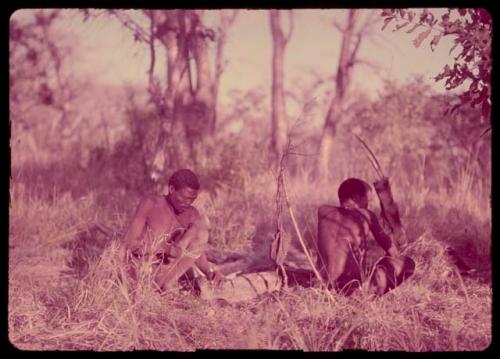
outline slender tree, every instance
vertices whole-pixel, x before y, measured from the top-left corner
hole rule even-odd
[[[347,23],[345,28],[341,29],[342,33],[341,47],[335,80],[335,93],[330,103],[323,128],[323,132],[320,144],[320,154],[318,168],[320,175],[324,175],[328,168],[332,146],[336,132],[336,129],[339,118],[342,115],[345,96],[351,77],[351,70],[362,38],[359,35],[356,43],[354,43],[354,29],[357,19],[359,10],[351,9],[348,13]]]
[[[220,23],[219,21],[218,33],[216,39],[215,73],[212,90],[214,103],[213,114],[211,121],[211,129],[212,133],[215,133],[217,118],[217,111],[220,80],[224,70],[225,65],[224,54],[224,50],[228,31],[236,19],[239,10],[220,10],[219,15]]]
[[[82,91],[84,83],[75,79],[65,66],[64,60],[71,55],[73,46],[62,37],[57,25],[61,14],[61,10],[37,10],[32,12],[32,16],[20,17],[13,15],[9,24],[9,88],[10,112],[14,132],[21,130],[24,138],[23,142],[28,144],[35,157],[42,154],[41,148],[48,148],[54,153],[62,150],[62,141],[76,138],[80,133],[83,124],[75,115],[74,105]],[[49,117],[42,127],[40,118]]]
[[[150,50],[150,66],[148,70],[148,89],[151,101],[157,110],[158,117],[162,124],[152,156],[150,177],[156,182],[163,174],[167,158],[173,166],[184,166],[193,165],[196,158],[194,144],[204,136],[214,134],[217,114],[216,110],[220,80],[224,67],[224,49],[227,33],[236,17],[237,11],[221,11],[219,33],[205,26],[203,22],[204,10],[146,10],[141,13],[149,19],[149,27],[141,25],[125,12],[114,10],[110,11],[122,24],[133,32],[136,40],[146,42]],[[165,51],[166,78],[159,81],[154,74],[155,65],[160,59],[156,50],[157,45],[162,46]],[[216,41],[215,70],[210,64],[209,41]],[[170,146],[170,157],[166,150],[168,145],[175,142],[175,146]]]
[[[280,17],[281,11],[272,8],[269,12],[272,37],[273,41],[272,70],[272,99],[271,128],[271,150],[277,160],[279,159],[286,143],[286,130],[287,126],[285,102],[284,87],[284,55],[286,46],[292,34],[293,28],[293,13],[289,11],[289,30],[287,35],[285,36],[282,29]]]
[[[362,64],[374,68],[378,67],[365,59],[360,59],[358,54],[362,41],[369,35],[369,30],[376,20],[373,12],[368,13],[364,21],[361,21],[361,11],[357,9],[350,9],[347,14],[347,20],[344,26],[334,22],[334,24],[341,34],[341,43],[338,63],[335,76],[335,89],[334,94],[331,100],[325,120],[321,140],[318,161],[316,168],[317,175],[324,177],[328,172],[333,144],[337,129],[337,125],[341,122],[344,116],[347,96],[352,77],[352,73],[357,64]]]

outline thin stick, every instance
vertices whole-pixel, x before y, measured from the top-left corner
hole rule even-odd
[[[369,155],[370,154],[365,153],[365,154],[373,169],[375,170],[376,174],[379,178],[383,178],[383,176],[376,167],[376,166],[372,159]]]
[[[291,207],[286,189],[285,181],[283,177],[283,192],[286,204],[295,230],[303,250],[314,273],[320,282],[325,288],[330,299],[335,303],[337,302],[329,290],[327,286],[324,282],[323,279],[317,270],[311,257],[306,246],[299,229],[294,213]]]
[[[305,244],[305,242],[301,234],[293,211],[291,207],[285,184],[285,174],[286,160],[289,155],[292,154],[292,141],[291,139],[293,130],[299,126],[302,115],[302,113],[296,120],[292,127],[289,130],[287,134],[287,143],[283,153],[282,153],[279,164],[279,171],[277,181],[277,193],[276,197],[278,224],[278,231],[282,229],[279,228],[281,211],[279,203],[283,197],[299,240],[303,250],[314,273],[317,278],[326,291],[333,304],[337,302],[329,290],[323,279],[317,270]],[[303,108],[303,114],[307,109],[307,104]],[[287,274],[283,268],[282,268],[283,273]],[[294,155],[299,154],[294,152]]]
[[[378,161],[373,153],[368,146],[358,135],[354,134],[354,135],[361,143],[368,152],[372,157],[373,161],[376,163],[377,167],[375,166],[371,160],[370,161],[370,162],[376,171],[379,176],[383,178],[385,176]]]
[[[479,139],[483,137],[485,135],[490,131],[491,131],[492,127],[491,126],[487,128],[479,137]]]
[[[464,283],[461,275],[457,268],[455,268],[453,269],[457,276],[461,285],[461,287],[464,293],[466,300],[468,306],[470,306],[470,303],[467,290]]]

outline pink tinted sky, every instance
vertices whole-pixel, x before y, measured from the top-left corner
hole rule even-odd
[[[64,10],[64,16],[60,26],[67,37],[71,37],[77,59],[72,66],[72,71],[76,74],[87,75],[93,79],[103,83],[119,84],[126,83],[145,83],[149,61],[149,51],[146,45],[132,41],[134,37],[115,20],[105,16],[83,22],[82,17],[76,10]],[[451,63],[454,57],[448,53],[452,44],[450,38],[443,38],[433,53],[429,47],[430,38],[417,49],[411,43],[418,33],[407,34],[402,30],[394,33],[391,25],[382,33],[382,18],[379,22],[373,26],[372,35],[363,42],[359,52],[360,58],[371,61],[381,67],[377,76],[370,67],[361,66],[356,69],[354,76],[354,87],[375,94],[381,85],[381,78],[404,80],[415,74],[419,74],[429,81],[437,91],[443,90],[443,83],[434,84],[433,78],[446,63]],[[271,39],[268,13],[264,10],[240,10],[238,17],[230,30],[225,51],[228,64],[221,81],[221,103],[227,103],[230,89],[251,89],[259,86],[268,92],[271,81]],[[340,34],[332,25],[333,20],[344,23],[347,10],[328,9],[304,10],[294,10],[295,16],[294,32],[286,51],[285,65],[286,87],[297,86],[310,69],[325,76],[331,76],[335,72],[340,45]],[[216,23],[218,10],[206,12],[206,24]],[[13,18],[31,15],[32,10],[24,10],[14,13]],[[164,76],[164,67],[159,62],[156,71],[159,76]],[[284,28],[287,29],[287,17],[283,16]],[[442,9],[434,9],[434,13],[443,13]],[[363,10],[362,18],[366,17],[368,10]]]

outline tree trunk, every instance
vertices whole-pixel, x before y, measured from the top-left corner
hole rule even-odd
[[[279,159],[286,143],[286,133],[287,129],[285,105],[284,90],[284,52],[288,40],[284,37],[280,22],[280,11],[273,8],[270,12],[270,20],[273,43],[272,74],[272,103],[271,126],[271,141],[270,146],[275,159]]]
[[[217,118],[217,110],[220,79],[224,70],[224,49],[226,41],[227,32],[229,28],[233,23],[238,13],[238,10],[232,10],[231,14],[228,13],[227,10],[220,10],[220,27],[216,42],[215,74],[212,90],[214,104],[213,109],[213,113],[211,118],[210,129],[213,135],[215,133]]]
[[[211,132],[210,130],[213,114],[214,102],[212,88],[212,76],[209,59],[207,40],[203,34],[202,20],[203,10],[192,10],[188,13],[190,22],[189,41],[189,49],[193,55],[196,67],[196,85],[189,109],[185,120],[186,130],[189,142],[191,143]]]
[[[357,49],[355,45],[353,50],[353,30],[356,23],[357,11],[356,9],[349,10],[347,24],[343,31],[341,47],[335,82],[335,94],[330,104],[325,121],[323,132],[320,144],[320,154],[317,167],[317,172],[320,177],[328,175],[331,151],[333,145],[336,132],[336,126],[342,114],[346,91],[350,82],[350,75]]]
[[[156,25],[156,37],[165,48],[166,52],[167,75],[164,95],[166,112],[164,121],[169,123],[163,126],[163,130],[158,138],[151,176],[156,182],[163,173],[166,160],[175,167],[187,167],[192,165],[195,159],[193,144],[200,138],[207,133],[213,111],[214,103],[212,88],[212,77],[208,59],[209,55],[202,22],[203,10],[166,10],[158,13],[155,19]],[[168,142],[175,140],[171,158],[167,159],[165,155],[165,148]],[[191,74],[190,57],[193,56],[195,72]]]

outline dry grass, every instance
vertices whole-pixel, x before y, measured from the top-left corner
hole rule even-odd
[[[309,351],[336,351],[349,348],[373,351],[456,351],[485,349],[491,343],[491,283],[470,278],[462,278],[453,270],[444,253],[445,243],[458,238],[457,231],[444,221],[454,211],[458,213],[457,221],[467,216],[475,220],[478,257],[486,258],[491,240],[491,221],[488,207],[480,204],[477,196],[466,197],[471,204],[465,209],[458,200],[451,201],[443,194],[414,194],[406,198],[402,210],[412,240],[404,252],[413,257],[417,264],[416,273],[410,280],[381,298],[369,298],[364,287],[349,298],[335,295],[335,304],[322,289],[294,287],[241,304],[203,301],[189,291],[177,290],[161,295],[154,290],[151,273],[143,266],[137,283],[131,283],[124,274],[117,242],[113,241],[104,247],[102,254],[90,264],[84,276],[77,277],[66,274],[72,253],[64,244],[90,229],[97,216],[106,223],[123,228],[135,203],[123,202],[121,206],[110,199],[105,206],[92,191],[82,199],[75,199],[67,192],[52,191],[51,196],[41,195],[41,188],[25,185],[21,179],[11,183],[9,243],[9,339],[16,347],[25,350],[92,350],[103,351],[140,350],[193,351],[197,349],[293,349]],[[221,248],[246,251],[255,246],[251,239],[264,245],[274,224],[271,216],[264,215],[273,211],[274,180],[270,172],[258,177],[246,178],[238,192],[224,191],[217,197],[202,196],[197,203],[208,215],[212,223],[211,241]],[[298,174],[290,184],[291,197],[304,232],[314,233],[314,206],[321,202],[334,202],[336,184],[332,183],[322,191],[304,191],[309,186],[306,174]],[[441,217],[426,217],[423,209],[433,203],[441,207]],[[454,195],[465,196],[466,191]]]

